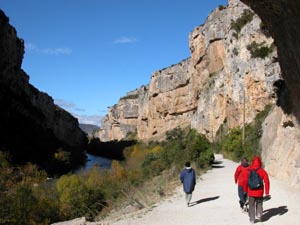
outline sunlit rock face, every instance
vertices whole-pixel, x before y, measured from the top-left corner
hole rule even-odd
[[[243,123],[243,111],[245,105],[245,122],[249,123],[255,118],[256,114],[264,109],[266,105],[274,103],[273,94],[273,83],[281,77],[281,73],[277,59],[276,48],[265,58],[253,57],[248,47],[255,42],[262,46],[271,47],[273,42],[272,38],[266,36],[261,29],[261,21],[257,15],[253,14],[249,20],[237,32],[232,24],[237,22],[246,12],[251,11],[246,5],[238,1],[229,1],[228,6],[219,7],[210,14],[204,24],[195,28],[188,36],[191,57],[171,66],[154,72],[151,76],[150,83],[122,97],[118,103],[110,108],[107,115],[102,122],[101,129],[98,135],[102,141],[117,140],[124,138],[130,133],[135,132],[138,138],[143,140],[162,139],[167,131],[171,130],[178,126],[185,127],[189,126],[196,129],[200,133],[204,134],[210,139],[214,138],[221,125],[226,123],[227,128],[239,126]]]
[[[150,81],[149,88],[144,90],[141,95],[136,95],[136,106],[138,114],[130,125],[133,131],[136,127],[137,136],[143,140],[163,138],[166,131],[178,126],[190,126],[206,136],[212,140],[221,125],[227,128],[241,126],[243,119],[243,111],[245,105],[245,123],[251,122],[257,113],[263,110],[267,104],[272,104],[273,108],[263,125],[263,132],[261,141],[262,157],[265,167],[271,176],[279,178],[296,187],[300,188],[300,131],[299,126],[300,116],[300,105],[299,101],[300,91],[300,19],[299,15],[300,1],[295,0],[235,0],[229,0],[228,7],[219,7],[210,14],[204,24],[194,29],[189,35],[189,41],[191,57],[179,63],[153,73]],[[108,133],[116,134],[115,129],[109,121],[113,121],[118,124],[119,131],[117,135],[106,136],[103,140],[120,139],[126,137],[126,132],[120,132],[120,127],[128,124],[122,120],[122,115],[118,118],[113,115],[121,115],[117,105],[109,110],[108,119],[102,123],[103,129]],[[252,57],[249,46],[254,42],[270,47],[274,41],[277,48],[266,58]],[[239,34],[233,26],[248,8],[244,3],[248,4],[260,17],[256,15],[240,29]]]
[[[300,120],[300,106],[299,102],[300,90],[300,32],[299,28],[300,22],[299,12],[300,8],[300,1],[296,0],[243,0],[241,1],[247,4],[259,15],[262,20],[266,30],[268,30],[270,34],[274,39],[275,43],[278,48],[278,57],[282,72],[282,76],[285,81],[292,103],[292,108],[291,110],[299,124]]]
[[[80,130],[77,119],[64,110],[54,104],[53,99],[45,93],[41,92],[29,83],[29,77],[21,68],[22,61],[24,53],[24,44],[23,40],[18,38],[15,30],[9,23],[8,17],[0,9],[0,104],[1,108],[0,113],[0,150],[5,150],[10,152],[14,161],[22,163],[29,161],[38,163],[46,168],[56,151],[60,149],[71,153],[71,164],[74,166],[84,159],[84,152],[87,141],[85,134]]]
[[[283,82],[277,87],[278,91],[278,100],[275,108],[266,120],[263,127],[264,130],[262,140],[261,139],[263,153],[262,155],[266,168],[272,176],[285,180],[295,188],[300,188],[300,129],[299,125],[300,121],[300,102],[299,98],[300,94],[300,29],[299,31],[300,21],[299,13],[300,7],[300,1],[296,0],[241,0],[247,4],[259,15],[263,22],[264,28],[273,38],[278,50],[278,58],[282,73]]]

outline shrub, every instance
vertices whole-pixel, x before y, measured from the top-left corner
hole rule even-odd
[[[94,218],[97,214],[102,208],[104,204],[104,198],[102,193],[100,187],[90,186],[92,185],[87,185],[86,180],[82,177],[78,175],[72,174],[74,175],[64,175],[58,180],[56,184],[59,195],[59,198],[61,206],[61,214],[62,218],[67,218],[65,219],[80,217],[84,216],[88,218]]]
[[[271,37],[271,35],[267,26],[265,26],[267,25],[263,23],[263,22],[261,22],[260,27],[262,33],[267,37]]]
[[[22,167],[13,167],[7,163],[4,168],[2,163],[0,170],[0,224],[13,225],[17,225],[22,224],[27,225],[44,224],[48,224],[57,220],[58,218],[58,209],[57,200],[52,191],[49,191],[49,188],[45,189],[43,188],[46,180],[46,173],[38,169],[35,165],[29,164]]]
[[[164,170],[164,168],[159,154],[155,153],[149,153],[145,158],[143,161],[141,166],[142,168],[143,175],[147,177],[151,177],[159,175],[160,172]]]
[[[227,8],[225,7],[227,6],[222,5],[219,5],[218,8],[220,11]]]
[[[262,124],[271,109],[271,105],[267,105],[263,111],[257,114],[254,120],[251,124],[247,124],[245,128],[245,142],[244,147],[242,141],[242,129],[238,127],[236,128],[230,129],[229,133],[223,137],[218,140],[216,144],[221,151],[225,157],[229,158],[235,161],[240,161],[241,158],[244,157],[251,159],[256,155],[261,155],[260,141],[262,134]]]
[[[214,158],[210,143],[207,138],[203,135],[198,134],[196,130],[195,129],[191,129],[186,138],[186,153],[188,156],[188,160],[196,162],[197,166],[203,168],[204,168],[214,161]]]
[[[232,128],[229,133],[222,143],[221,146],[221,151],[223,152],[226,157],[230,158],[235,161],[240,160],[239,155],[243,150],[242,141],[242,132],[241,128]]]
[[[254,14],[253,12],[247,9],[242,13],[242,14],[240,18],[239,17],[236,21],[232,21],[231,25],[231,29],[235,30],[236,32],[234,33],[236,38],[238,38],[238,36],[243,27],[248,23],[252,21]]]
[[[10,166],[10,162],[9,155],[7,152],[0,151],[0,168],[8,168]]]
[[[264,59],[265,58],[274,51],[275,46],[273,44],[270,46],[264,46],[265,43],[264,42],[259,44],[254,41],[255,42],[253,42],[247,46],[247,48],[250,52],[252,58],[260,58]]]

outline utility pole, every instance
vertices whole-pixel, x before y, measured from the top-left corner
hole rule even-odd
[[[243,88],[243,121],[242,136],[242,145],[244,149],[245,146],[245,101],[246,103],[245,98],[245,85]]]

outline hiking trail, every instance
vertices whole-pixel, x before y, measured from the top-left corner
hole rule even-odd
[[[113,221],[103,221],[99,224],[122,225],[241,225],[250,224],[248,214],[241,212],[238,201],[237,186],[234,182],[233,176],[238,163],[233,162],[224,158],[218,154],[213,165],[213,168],[198,178],[191,202],[191,207],[186,207],[184,194],[182,186],[177,187],[174,193],[171,197],[164,199],[151,208],[142,210],[136,213],[125,215]],[[296,225],[300,224],[300,198],[299,191],[293,189],[284,184],[284,182],[275,179],[270,176],[270,194],[271,198],[263,202],[263,215],[262,222],[257,222],[254,224],[271,225]]]

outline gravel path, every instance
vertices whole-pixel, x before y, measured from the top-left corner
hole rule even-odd
[[[114,225],[241,225],[250,224],[248,214],[241,212],[238,204],[237,187],[233,179],[234,172],[238,164],[224,158],[220,155],[216,155],[216,163],[213,168],[199,178],[192,198],[193,206],[187,207],[184,200],[184,195],[182,187],[178,187],[174,195],[167,199],[165,199],[152,208],[131,215],[125,216],[118,221],[108,223]],[[270,189],[271,199],[264,202],[264,209],[263,222],[258,222],[255,224],[274,225],[300,225],[300,195],[298,191],[286,187],[282,182],[270,177]]]

